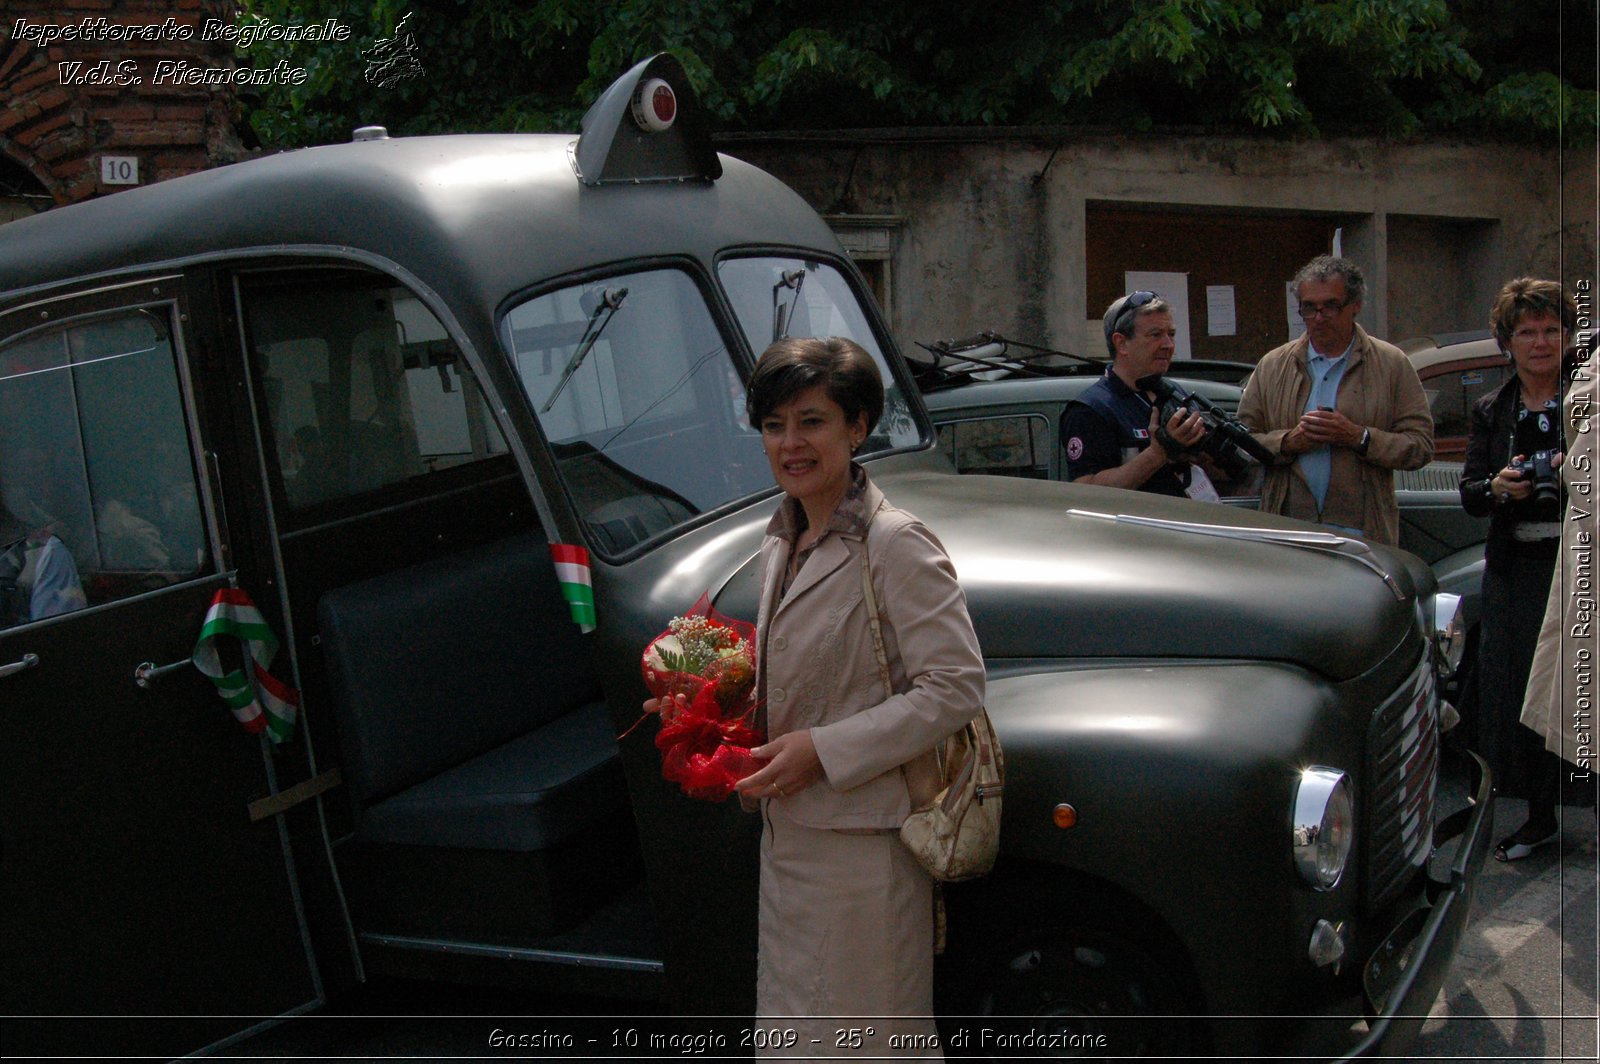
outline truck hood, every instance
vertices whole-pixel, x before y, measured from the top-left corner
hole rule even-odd
[[[1104,488],[999,477],[961,476],[904,467],[891,461],[870,466],[875,481],[892,503],[918,516],[941,540],[955,564],[986,659],[1071,658],[1249,659],[1293,662],[1337,681],[1353,678],[1394,652],[1416,622],[1412,605],[1425,570],[1400,552],[1374,547],[1367,557],[1381,572],[1353,557],[1274,542],[1236,539],[1115,520],[1119,516],[1250,530],[1309,531],[1312,526],[1248,510]],[[759,577],[753,559],[718,594],[719,609],[754,618]]]

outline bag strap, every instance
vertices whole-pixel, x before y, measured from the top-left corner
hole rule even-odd
[[[863,538],[863,548],[861,558],[861,566],[863,589],[863,598],[867,608],[876,659],[886,697],[894,695],[882,632],[881,622],[873,586],[865,538]]]
[[[896,693],[893,688],[882,632],[882,625],[872,580],[866,534],[862,537],[861,567],[863,588],[863,599],[866,606],[878,668],[886,698]],[[934,747],[935,758],[940,779],[944,780],[948,758],[947,748],[949,740],[945,740]]]
[[[879,672],[886,698],[894,694],[882,633],[881,620],[871,576],[868,541],[872,524],[877,514],[876,508],[868,519],[866,528],[862,536],[861,569],[864,602],[866,606]]]

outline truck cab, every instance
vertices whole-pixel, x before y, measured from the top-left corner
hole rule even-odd
[[[7,223],[0,246],[0,499],[28,543],[69,551],[80,597],[63,610],[18,612],[0,626],[0,701],[6,713],[0,995],[17,1052],[182,1052],[235,1038],[251,1021],[297,1014],[378,971],[659,1000],[678,1014],[747,1017],[753,1010],[757,817],[685,797],[662,780],[638,664],[644,645],[705,592],[725,615],[755,618],[758,544],[778,496],[742,402],[753,360],[776,336],[850,336],[877,359],[889,391],[885,415],[860,454],[885,494],[938,532],[958,569],[989,668],[988,709],[1008,755],[1001,859],[990,877],[949,889],[950,939],[938,973],[947,1035],[1004,1019],[1017,1038],[994,1055],[1053,1054],[1051,1039],[1115,1037],[1117,1053],[1263,1052],[1290,1045],[1294,1017],[1344,1006],[1368,1021],[1347,1052],[1394,1052],[1427,1013],[1469,915],[1492,793],[1481,763],[1461,812],[1440,825],[1438,685],[1450,645],[1431,573],[1413,557],[1247,511],[1043,481],[957,475],[937,450],[927,410],[862,278],[816,212],[769,174],[715,151],[681,65],[665,54],[635,66],[595,102],[578,135],[385,136],[265,157]]]

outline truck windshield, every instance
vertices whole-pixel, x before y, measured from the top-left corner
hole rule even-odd
[[[699,286],[682,270],[666,268],[628,274],[548,292],[515,307],[503,321],[506,346],[528,400],[554,450],[568,495],[587,526],[593,545],[604,554],[616,556],[702,513],[773,486],[758,435],[745,423],[743,383]]]
[[[884,414],[861,453],[918,446],[924,438],[870,326],[869,319],[843,273],[826,262],[797,257],[757,256],[723,259],[718,266],[719,276],[753,352],[758,356],[776,338],[844,336],[856,342],[874,357],[883,375],[886,393]]]

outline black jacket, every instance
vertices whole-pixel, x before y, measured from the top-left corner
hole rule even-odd
[[[1491,517],[1485,552],[1486,563],[1490,564],[1512,552],[1539,553],[1556,550],[1557,539],[1531,544],[1517,542],[1514,537],[1515,525],[1525,521],[1560,521],[1565,499],[1564,485],[1561,492],[1561,501],[1552,504],[1531,499],[1502,502],[1493,497],[1489,482],[1517,455],[1525,451],[1515,443],[1516,418],[1521,386],[1520,379],[1513,374],[1497,389],[1478,400],[1471,411],[1471,432],[1459,487],[1462,505],[1470,515]],[[1563,449],[1561,417],[1553,420],[1552,448]]]

